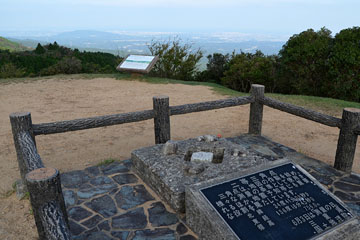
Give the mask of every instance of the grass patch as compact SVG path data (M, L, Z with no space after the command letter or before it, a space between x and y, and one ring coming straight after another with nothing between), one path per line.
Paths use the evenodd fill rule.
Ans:
M116 161L119 161L116 159L108 158L110 159L106 159L97 164L96 166L101 166L108 165Z

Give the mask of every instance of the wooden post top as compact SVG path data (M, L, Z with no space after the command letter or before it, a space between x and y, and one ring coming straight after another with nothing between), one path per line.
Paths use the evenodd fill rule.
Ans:
M251 87L260 88L264 88L265 86L264 85L256 84L251 84Z
M154 96L153 99L169 99L169 96L165 95L157 95L159 96Z
M30 181L40 181L53 178L55 176L58 174L58 170L54 168L48 167L44 167L46 168L39 168L32 171L27 174L26 175L26 179Z
M358 108L344 108L344 111L351 112L356 114L360 114L360 109Z
M10 118L25 117L31 115L31 113L29 112L14 112L9 115L10 117Z

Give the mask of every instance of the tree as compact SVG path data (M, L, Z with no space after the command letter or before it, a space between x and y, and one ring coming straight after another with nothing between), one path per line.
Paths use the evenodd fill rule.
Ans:
M290 93L310 95L325 96L327 95L324 89L324 83L328 82L328 75L329 69L328 60L331 50L332 42L331 31L330 31L324 27L317 32L312 29L293 35L282 48L279 53L279 68L280 90L285 93Z
M39 42L35 50L36 55L37 54L41 54L45 53L46 50L44 48Z
M202 51L200 49L193 51L191 44L186 44L182 45L179 39L173 39L175 40L164 42L158 42L152 41L148 47L152 55L155 55L159 57L159 59L152 70L151 75L167 78L171 78L183 80L193 80L197 69L197 65L203 55Z
M334 44L331 55L329 60L330 64L330 72L332 79L327 89L332 96L341 99L360 102L360 27L355 27L351 28L345 29L336 34Z
M215 53L207 56L208 61L206 70L202 71L201 74L198 75L197 80L202 81L221 83L221 79L224 75L224 72L229 69L228 68L230 58L229 54L224 55L220 53Z
M247 92L250 90L251 84L264 84L269 92L273 92L276 88L275 73L276 56L265 56L261 51L257 50L255 54L242 52L239 54L233 54L232 58L229 63L229 69L225 71L224 76L221 80L222 84L232 89L243 92Z

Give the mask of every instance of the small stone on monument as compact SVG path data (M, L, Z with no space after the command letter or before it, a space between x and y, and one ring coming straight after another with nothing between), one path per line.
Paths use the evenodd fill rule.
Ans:
M205 170L205 166L204 168L203 164L195 164L191 166L187 166L183 169L187 172L192 175L195 175L200 173L204 171Z
M212 135L204 135L204 138L205 142L213 142L217 140L216 136Z
M197 138L198 143L199 142L204 141L204 136L200 136L198 137Z
M213 160L213 153L209 152L194 152L191 157L191 162L212 162Z
M170 140L166 142L163 148L163 154L166 155L176 154L177 150L178 150L178 146L176 142Z

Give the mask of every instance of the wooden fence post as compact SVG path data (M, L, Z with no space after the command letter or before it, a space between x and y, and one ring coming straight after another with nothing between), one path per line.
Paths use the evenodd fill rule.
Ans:
M253 84L252 83L250 92L252 97L254 98L255 102L251 103L250 106L249 128L249 134L260 135L261 135L262 126L263 110L263 104L258 100L264 98L264 92L265 88L263 85Z
M29 172L26 176L26 182L30 195L30 199L40 240L47 239L61 239L59 240L71 239L71 235L69 231L68 218L62 192L59 171L53 168L39 168Z
M155 140L155 144L157 144L166 143L169 139L170 141L170 116L169 101L169 97L167 96L154 96L153 99L154 121Z
M20 171L22 180L25 186L25 176L27 173L27 171L20 145L18 138L19 133L23 131L25 131L29 132L36 146L35 138L33 134L32 125L31 114L28 112L24 112L20 113L13 113L9 115L11 124L14 142L17 155L17 158Z
M336 169L347 172L351 172L355 153L357 140L358 135L355 133L355 129L359 126L360 122L360 109L352 108L344 108L341 123L340 133L339 135L336 154L334 166Z

